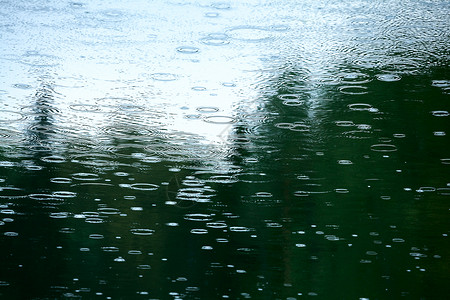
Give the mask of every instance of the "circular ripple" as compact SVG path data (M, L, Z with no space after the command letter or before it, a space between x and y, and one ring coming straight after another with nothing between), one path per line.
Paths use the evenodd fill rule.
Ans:
M342 86L338 89L341 93L351 95L361 95L366 94L368 93L367 88L367 87L362 86L358 86L354 85L356 86Z
M289 130L299 132L308 132L310 130L310 126L305 124L299 123L293 123L289 129Z
M191 46L181 46L176 48L177 52L185 54L194 54L199 52L200 51L199 48Z
M168 73L154 73L150 76L153 80L160 81L174 81L178 79L178 77L176 74Z
M20 113L16 112L7 110L0 110L0 122L12 122L21 120L25 117Z
M133 184L130 184L128 187L135 190L147 191L151 191L156 190L160 187L158 185L149 183L137 183Z
M353 103L348 105L349 109L355 111L368 111L372 109L373 108L370 104L362 103Z
M209 116L202 119L206 122L208 123L221 124L231 124L236 122L236 121L233 117L225 116Z
M371 131L363 130L355 130L353 131L348 131L343 133L343 134L346 138L355 139L368 139L372 137L372 133Z
M395 145L387 144L376 144L371 146L371 150L377 152L392 152L397 151L397 147Z
M228 35L227 35L223 33L212 33L207 36L201 39L201 42L207 45L218 46L226 45L230 43Z
M401 76L394 74L378 74L377 76L376 74L376 79L380 81L387 82L392 82L399 81L401 80Z
M198 107L196 110L203 113L211 113L219 111L219 108L215 107Z
M72 178L77 180L88 181L98 180L99 178L100 177L96 174L92 173L74 173L76 174L72 174Z
M230 38L237 40L245 41L250 42L258 42L268 40L272 38L272 35L270 31L263 27L255 26L238 26L230 29L226 31Z
M138 228L136 229L131 229L130 232L135 235L147 236L152 235L154 234L155 230L150 229Z
M370 82L370 76L367 74L362 73L358 72L351 72L353 73L349 73L341 74L340 79L341 82L348 84L362 84Z
M110 166L115 164L115 162L108 160L112 157L110 155L102 154L81 154L83 155L78 155L73 158L71 162L77 163L88 166Z
M53 163L63 163L67 160L65 158L60 156L54 155L50 156L43 157L40 159L44 162Z
M433 111L431 112L433 116L440 117L445 117L449 116L449 112L447 111Z

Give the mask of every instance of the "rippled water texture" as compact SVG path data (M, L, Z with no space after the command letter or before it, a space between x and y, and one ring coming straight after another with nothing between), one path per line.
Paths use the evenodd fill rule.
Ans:
M0 299L268 299L444 299L448 297L449 254L450 147L449 2L441 0L371 1L201 1L3 1L0 9Z

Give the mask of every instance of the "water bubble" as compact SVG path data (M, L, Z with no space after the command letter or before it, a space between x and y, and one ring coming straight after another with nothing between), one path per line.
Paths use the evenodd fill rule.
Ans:
M125 259L119 256L120 257L115 258L114 261L117 262L125 262Z
M343 165L349 165L353 164L353 162L349 160L338 160L338 164Z

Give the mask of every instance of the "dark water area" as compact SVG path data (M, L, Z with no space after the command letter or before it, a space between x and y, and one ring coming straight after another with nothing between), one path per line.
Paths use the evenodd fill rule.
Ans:
M446 299L449 293L450 255L450 150L450 85L449 62L450 5L448 1L256 1L11 1L0 2L0 299Z

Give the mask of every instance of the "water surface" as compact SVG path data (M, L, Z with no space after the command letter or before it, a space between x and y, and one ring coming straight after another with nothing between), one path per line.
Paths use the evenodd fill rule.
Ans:
M0 10L0 297L7 299L305 299L443 299L448 294L450 162L449 144L449 5L447 1L292 1L121 1L36 1L1 1Z

